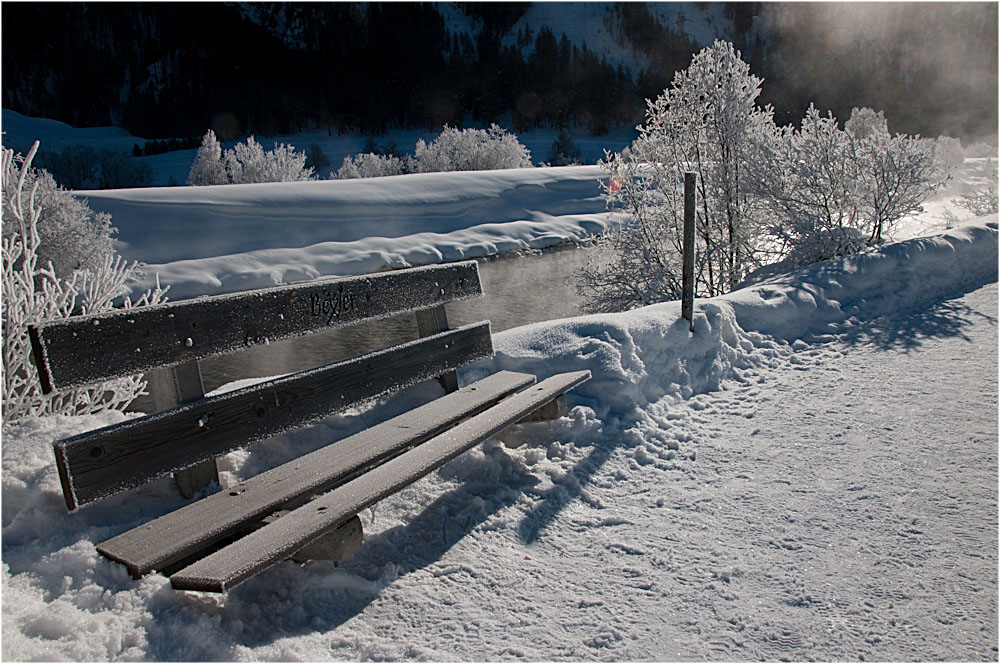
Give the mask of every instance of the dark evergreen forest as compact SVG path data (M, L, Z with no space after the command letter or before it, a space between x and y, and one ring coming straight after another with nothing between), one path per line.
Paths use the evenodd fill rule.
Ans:
M530 3L458 3L459 8L482 27L474 39L449 33L440 11L428 3L262 3L243 6L231 3L29 3L3 4L2 70L4 107L29 115L54 118L78 127L116 125L145 138L198 137L210 126L225 140L248 134L271 135L312 127L377 135L392 127L439 129L444 123L459 127L467 117L484 124L510 116L513 130L573 125L599 135L615 126L642 122L646 99L658 96L703 44L694 43L681 26L661 27L642 2L612 4L618 35L650 61L650 68L634 74L608 64L599 54L547 29L517 31L515 45L501 44ZM765 83L761 102L774 104L779 121L797 121L811 100L845 119L854 105L871 105L884 110L897 130L928 135L969 133L996 120L996 78L992 80L994 105L952 115L946 123L929 120L929 112L940 113L971 94L960 82L941 88L939 71L902 62L903 52L858 41L853 47L834 44L828 54L806 61L802 54L820 48L803 28L772 32L751 29L765 6L761 3L728 3L724 10L734 32L730 37ZM996 71L996 26L969 13L968 28L992 34L992 52L985 53Z

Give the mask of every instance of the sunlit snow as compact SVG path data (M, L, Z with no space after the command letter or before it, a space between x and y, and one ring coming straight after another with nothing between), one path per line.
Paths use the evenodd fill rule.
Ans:
M724 296L696 301L693 334L673 302L621 314L582 316L515 328L495 335L496 356L460 371L463 384L502 368L539 375L588 368L594 378L569 394L569 414L556 422L526 425L479 446L362 515L366 540L358 553L340 564L284 562L220 596L175 592L160 574L132 581L122 566L100 557L93 545L184 504L166 479L67 515L51 450L51 441L119 421L121 414L35 420L3 432L3 658L11 660L659 660L995 660L997 656L997 216L969 220L949 228L941 215L944 195L902 226L898 241L873 251L774 276ZM600 169L583 167L342 183L91 193L92 207L112 206L125 252L161 251L155 267L187 296L331 274L442 260L592 236L608 221L596 187ZM223 481L232 484L439 395L434 382L228 455L221 462ZM223 220L228 209L250 238L230 238L236 223L215 235L196 219ZM141 232L143 219L150 233L180 228L158 246ZM971 187L991 166L973 163L963 176ZM213 254L228 241L251 243L220 257ZM284 217L295 219L272 233L268 221ZM399 213L405 207L419 215L411 226ZM338 233L320 233L325 214Z

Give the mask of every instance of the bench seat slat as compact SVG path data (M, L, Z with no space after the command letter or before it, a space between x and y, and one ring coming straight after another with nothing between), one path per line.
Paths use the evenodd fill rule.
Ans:
M296 509L287 515L181 570L170 577L172 587L176 589L223 592L292 554L369 506L420 478L459 454L516 422L560 394L589 379L589 370L557 375L509 398L452 429L386 462L363 475Z
M67 504L71 511L83 504L135 487L156 478L291 429L311 423L347 407L436 376L493 353L488 320L365 355L294 374L226 394L210 397L55 443L54 450Z
M503 371L354 435L298 458L101 543L97 548L103 555L126 565L134 578L168 566L203 551L219 541L237 534L277 510L321 493L414 445L420 444L466 418L477 414L507 396L534 383L534 375Z
M360 276L317 280L304 283L74 317L28 328L42 387L45 393L81 386L239 350L250 346L436 306L483 295L475 260Z

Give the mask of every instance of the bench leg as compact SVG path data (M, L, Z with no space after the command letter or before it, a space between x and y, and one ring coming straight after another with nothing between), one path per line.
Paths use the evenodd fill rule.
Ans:
M427 310L422 310L415 312L419 337L424 338L449 329L445 307L441 305ZM448 394L459 390L456 370L450 370L437 378Z
M325 560L338 562L347 558L359 549L363 541L363 527L359 516L355 515L344 523L333 530L324 534L316 540L303 547L290 556L291 560L302 563L312 560ZM290 510L282 510L265 518L257 527L262 527L288 514Z
M327 533L315 541L307 545L295 553L290 559L297 562L305 562L311 560L328 560L336 563L347 558L360 548L363 540L363 531L362 522L356 514L354 517L334 530Z
M561 395L556 398L522 419L517 424L548 421L558 419L567 414L568 410L565 395Z
M508 448L515 449L524 445L525 441L518 433L518 427L522 424L543 422L556 420L567 414L568 410L565 395L560 395L528 415L510 427L499 433L494 437L503 443Z
M209 459L174 473L175 483L183 497L190 499L200 490L219 480L216 459Z
M204 389L198 361L192 361L174 367L155 369L147 373L146 377L151 396L157 410L163 410L204 397ZM174 473L175 482L183 497L190 498L201 489L215 482L220 482L215 459L209 459L196 465Z

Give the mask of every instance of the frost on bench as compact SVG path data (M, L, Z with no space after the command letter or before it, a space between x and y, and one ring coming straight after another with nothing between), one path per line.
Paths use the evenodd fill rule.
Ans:
M309 424L354 404L439 376L445 371L493 354L488 320L486 321L266 382L248 388L203 399L58 442L54 449L67 504L71 510L91 501L141 485L153 479L291 429Z
M437 307L443 304L482 295L476 261L351 277L318 280L305 283L76 317L41 324L28 329L44 392L66 389L240 350L248 347L370 320Z

